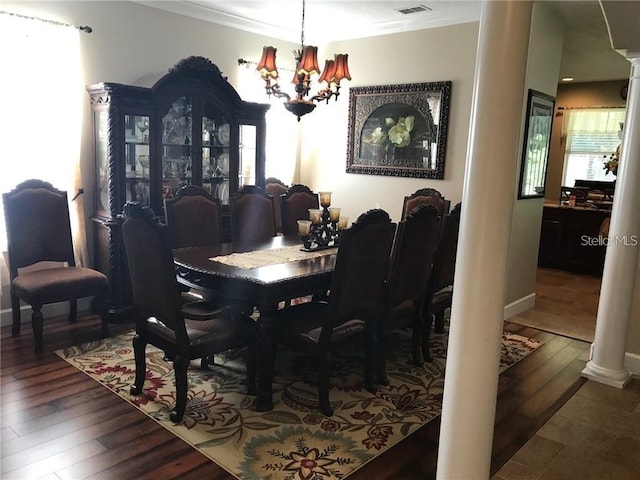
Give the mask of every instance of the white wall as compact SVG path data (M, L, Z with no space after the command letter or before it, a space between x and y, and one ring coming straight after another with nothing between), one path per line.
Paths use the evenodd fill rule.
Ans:
M517 201L517 184L514 190L515 201L513 214L511 240L508 263L508 274L509 280L507 284L506 303L511 305L510 314L514 315L533 306L539 243L544 198L521 199ZM526 85L528 89L532 89L555 97L561 60L562 46L564 35L564 25L562 19L545 3L538 2L534 4L529 45ZM523 92L523 111L526 116L527 92ZM520 168L522 149L515 160ZM525 119L523 116L521 132L524 132ZM520 145L524 142L524 135L521 134Z
M301 181L315 190L329 190L335 192L331 202L345 209L345 213L353 220L361 213L371 208L384 208L396 221L400 219L403 197L423 187L436 188L454 204L461 200L468 135L478 30L478 22L465 24L400 34L395 34L331 44L318 57L323 58L335 52L349 53L350 70L353 80L345 83L347 87L446 81L452 81L452 88L444 180L421 179L345 173L346 165L348 109L348 88L342 88L339 102L318 106L314 112L301 120L303 123Z

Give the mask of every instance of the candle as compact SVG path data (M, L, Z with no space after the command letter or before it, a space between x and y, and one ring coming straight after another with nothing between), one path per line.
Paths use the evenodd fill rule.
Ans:
M319 209L309 209L309 218L313 224L317 224L321 223L321 210Z
M329 207L331 204L331 193L333 192L319 192L320 200L320 205L323 207Z
M301 236L308 236L310 232L311 224L312 222L309 220L299 220L297 221L298 227L298 234Z
M338 221L340 217L340 211L341 209L337 207L331 207L327 210L329 210L329 216L331 221L334 222L338 222Z
M340 217L338 222L337 225L338 230L342 230L347 228L349 217Z

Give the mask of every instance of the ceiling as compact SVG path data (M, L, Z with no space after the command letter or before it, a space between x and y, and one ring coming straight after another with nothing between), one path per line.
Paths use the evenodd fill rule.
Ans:
M340 1L322 0L305 0L305 43L313 44L352 39L479 21L482 4L480 0L344 0ZM598 0L585 1L573 0L560 1L546 0L545 4L559 12L565 20L566 30L559 79L570 75L577 82L625 79L629 77L630 64L623 56L612 50L604 18ZM292 42L301 42L302 0L234 0L147 1L141 0L141 4L227 26ZM403 9L419 10L413 13L402 13Z

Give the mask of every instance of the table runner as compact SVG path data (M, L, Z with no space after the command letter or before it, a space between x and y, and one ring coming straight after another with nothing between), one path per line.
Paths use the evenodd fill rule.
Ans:
M296 245L268 250L263 250L240 253L236 253L220 256L210 258L209 260L218 262L244 269L250 269L307 259L333 254L337 252L337 248L331 248L312 252L302 251L300 245Z

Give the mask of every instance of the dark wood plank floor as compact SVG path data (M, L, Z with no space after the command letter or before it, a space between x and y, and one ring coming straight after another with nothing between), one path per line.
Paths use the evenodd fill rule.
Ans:
M232 476L139 411L58 357L54 350L100 338L100 326L97 317L88 315L70 326L64 318L45 319L45 353L37 355L33 352L33 339L29 324L24 326L20 337L12 338L9 327L2 327L0 336L1 362L0 394L1 464L0 478L8 480L39 479L155 479L234 479ZM507 323L506 330L546 341L543 346L500 376L492 467L493 475L583 383L580 374L587 356L588 344L531 328ZM434 420L353 474L350 479L422 479L435 477L439 421ZM131 325L111 325L112 335L130 329Z

